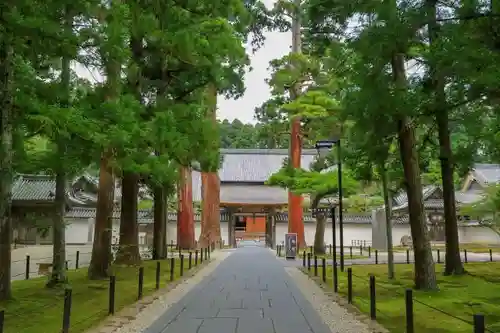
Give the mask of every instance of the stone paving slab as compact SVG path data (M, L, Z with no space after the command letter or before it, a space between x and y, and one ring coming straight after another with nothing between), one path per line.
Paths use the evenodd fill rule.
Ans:
M256 247L243 247L233 252L231 256L224 260L212 274L208 276L182 299L163 314L147 329L142 333L332 333L328 327L304 296L285 271L283 263L275 258L274 254L264 248Z

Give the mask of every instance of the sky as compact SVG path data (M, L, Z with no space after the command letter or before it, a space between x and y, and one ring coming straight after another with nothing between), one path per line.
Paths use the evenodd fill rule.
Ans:
M270 75L268 69L270 60L282 57L290 52L291 42L291 32L284 33L274 32L267 32L265 35L266 39L264 45L256 52L252 54L248 47L250 56L252 71L246 73L245 80L246 90L244 96L236 100L228 100L221 96L218 98L218 106L217 117L220 119L227 119L231 121L237 119L245 123L255 123L254 112L255 107L258 107L270 97L270 90L265 81ZM77 75L84 77L91 81L100 81L104 78L97 73L91 71L85 67L77 64L72 68L76 71ZM264 0L265 5L270 7L274 4L275 0Z

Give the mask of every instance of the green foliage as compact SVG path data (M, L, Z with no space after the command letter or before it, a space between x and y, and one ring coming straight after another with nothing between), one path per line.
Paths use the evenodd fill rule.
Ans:
M489 185L486 189L484 194L482 198L478 201L461 207L461 212L462 214L471 216L472 218L480 220L482 224L488 226L498 233L500 233L500 185Z

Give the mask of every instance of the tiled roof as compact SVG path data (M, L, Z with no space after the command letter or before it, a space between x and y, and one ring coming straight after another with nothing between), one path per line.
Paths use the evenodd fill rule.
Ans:
M473 168L473 174L475 179L484 184L494 184L500 182L500 164L475 164Z
M223 158L222 168L218 171L221 182L265 182L271 175L282 167L283 162L289 153L287 149L221 149L221 154ZM316 150L312 149L306 149L302 151L301 167L308 169L310 164L314 159L317 154Z
M481 190L470 190L465 192L459 191L455 192L455 198L458 204L469 204L475 202L479 200L483 197L484 192Z
M19 175L14 181L12 189L12 200L15 201L31 200L36 201L50 201L54 200L55 194L55 180L53 177L46 175Z
M406 190L402 189L393 199L394 203L394 207L400 206L406 204L408 200ZM432 185L427 185L429 186L424 186L422 189L423 198L424 200L428 198L433 192L439 188L439 187Z
M272 174L280 170L289 153L287 149L221 149L221 155L223 159L222 165L219 171L219 175L221 183L221 202L256 203L266 199L266 202L281 203L285 195L287 195L285 190L275 187L253 187L247 183L254 183L262 185ZM192 175L193 201L201 201L201 174L193 170ZM302 154L301 166L307 170L317 154L315 149L303 149ZM248 188L239 187L237 188L223 183L231 183L236 182L246 183Z
M286 190L282 188L263 185L248 185L226 184L221 184L220 189L220 204L229 203L265 204L274 204L278 205L283 204L287 204L288 200L288 194Z

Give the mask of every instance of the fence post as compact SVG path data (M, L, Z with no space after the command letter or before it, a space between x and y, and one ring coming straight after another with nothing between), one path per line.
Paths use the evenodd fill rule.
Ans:
M467 249L464 249L464 262L467 263L468 263L467 253Z
M354 258L353 257L353 247L351 246L349 247L350 253L350 259Z
M329 246L329 252L331 256L333 254L332 250L333 248L331 243Z
M406 261L408 265L410 262L410 258L409 249L407 249L406 252Z
M66 289L65 290L64 299L63 318L62 329L62 333L69 333L70 323L71 308L72 300L72 289L68 288ZM3 332L3 319L4 318L2 318L1 329L0 327L0 332ZM2 310L2 317L3 317L3 312Z
M184 255L181 255L180 258L180 275L182 278L184 271Z
M489 249L490 262L494 261L493 260L492 253L492 249Z
M80 251L76 251L76 258L75 265L75 269L79 269L79 263L80 255Z
M326 263L326 258L323 257L322 260L322 281L325 282L326 282L326 268L327 270Z
M370 275L369 285L370 289L370 318L373 320L377 319L376 318L376 296L375 281L375 277L374 275Z
M30 256L28 255L26 255L25 278L27 280L29 279L30 273Z
M406 289L405 296L406 319L406 333L414 333L414 326L413 305L413 300L412 289Z
M312 270L311 269L311 253L308 253L307 256L307 261L308 271Z
M190 250L188 257L188 268L189 270L192 269L192 253Z
M363 254L363 247L361 244L359 248L360 252L361 257Z
M116 276L112 275L111 277L110 275L109 288L109 296L108 313L109 315L113 315L115 312L115 298Z
M176 259L172 258L170 260L170 281L173 281L174 279L174 274L175 260Z
M369 246L368 249L368 255L370 259L371 257L371 246Z
M375 250L375 264L378 264L379 263L378 258L378 250Z
M156 290L158 290L160 286L160 261L157 261L156 266L156 273L155 277L156 281L155 288L156 286Z
M195 250L195 266L197 266L198 262L198 250Z
M200 253L200 264L203 263L204 257L204 250L205 249L201 248Z
M144 267L139 267L138 284L138 300L141 300L143 296L143 290L144 272Z
M318 259L316 254L314 257L314 276L317 276L318 274Z
M313 246L310 246L310 252L312 256L313 253Z
M305 269L306 265L306 252L304 249L303 254L303 266Z
M437 249L437 263L440 263L441 259L440 258L440 249Z
M333 276L334 292L337 293L338 293L338 274L337 263L335 260L333 263Z
M0 313L0 333L3 333L4 331L4 319L5 315L4 310L1 310Z
M474 333L485 333L485 320L484 315L480 314L475 314L473 315Z
M348 275L347 277L348 281L348 295L347 293L348 299L348 303L351 304L352 304L353 298L352 281L352 269L350 266L347 271Z

